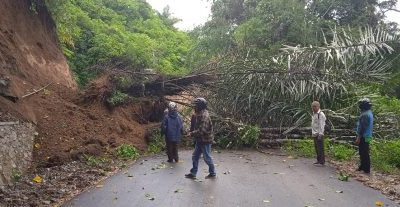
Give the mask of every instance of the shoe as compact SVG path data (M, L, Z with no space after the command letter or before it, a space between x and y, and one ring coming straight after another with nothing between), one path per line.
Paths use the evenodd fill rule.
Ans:
M325 165L317 162L312 164L315 166L321 167Z
M175 159L175 162L178 163L179 161L179 159Z
M173 162L172 158L171 160L167 160L167 162L172 163Z
M185 174L185 178L194 179L196 179L196 176L190 173L189 174Z
M216 178L216 175L214 174L210 174L206 176L205 175L205 179L212 179Z
M357 167L359 168L355 171L362 171L362 168L361 167Z

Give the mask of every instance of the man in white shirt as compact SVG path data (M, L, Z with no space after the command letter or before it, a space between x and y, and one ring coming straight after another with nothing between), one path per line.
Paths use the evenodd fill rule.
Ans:
M324 132L326 117L324 113L320 110L320 104L318 101L314 101L311 106L312 108L313 115L312 116L312 121L311 125L312 131L312 136L314 140L314 143L317 156L317 162L313 165L322 166L325 164L324 145Z

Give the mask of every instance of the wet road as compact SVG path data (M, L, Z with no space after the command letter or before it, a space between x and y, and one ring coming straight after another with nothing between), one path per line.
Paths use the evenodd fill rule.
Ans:
M64 205L66 207L174 207L263 207L267 206L288 207L303 207L307 206L320 207L337 207L341 206L362 207L374 207L376 201L382 201L387 206L399 206L389 200L378 191L371 189L352 179L348 182L339 181L333 167L317 167L312 165L313 160L307 159L291 159L285 156L273 156L251 151L224 151L220 153L213 152L214 161L217 165L217 178L213 180L203 178L208 174L206 165L202 159L199 166L198 180L185 179L183 175L189 172L191 165L191 151L180 151L182 163L164 163L167 157L159 155L142 159L128 169L110 178L88 192L82 194Z

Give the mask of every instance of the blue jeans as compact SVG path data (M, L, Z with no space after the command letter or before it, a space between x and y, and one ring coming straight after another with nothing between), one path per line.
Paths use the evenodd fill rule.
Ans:
M216 175L214 164L211 155L211 144L207 144L201 143L196 142L194 151L192 155L193 168L190 171L192 175L196 176L198 169L199 160L202 153L203 153L204 160L209 167L209 174L214 175Z

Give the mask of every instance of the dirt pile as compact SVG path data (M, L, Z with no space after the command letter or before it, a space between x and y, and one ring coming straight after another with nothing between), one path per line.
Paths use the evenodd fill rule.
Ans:
M34 144L34 163L45 166L57 165L69 160L78 159L82 154L99 155L109 152L115 147L123 143L132 144L141 149L146 147L144 136L146 126L140 124L142 115L151 112L152 100L126 105L110 110L104 107L101 96L108 86L107 76L96 81L85 91L79 91L70 71L57 39L55 25L43 1L39 0L3 0L0 7L0 121L10 121L17 120L35 123L37 127L37 134ZM52 84L45 89L29 97L20 98L48 84Z

